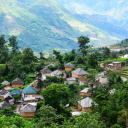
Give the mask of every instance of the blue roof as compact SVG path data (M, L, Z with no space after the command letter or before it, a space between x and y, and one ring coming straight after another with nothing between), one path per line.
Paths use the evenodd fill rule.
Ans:
M13 95L21 95L20 91L15 89L16 90L11 91L10 94Z
M28 86L22 90L22 93L25 94L36 94L37 93L34 88L30 87L32 86Z

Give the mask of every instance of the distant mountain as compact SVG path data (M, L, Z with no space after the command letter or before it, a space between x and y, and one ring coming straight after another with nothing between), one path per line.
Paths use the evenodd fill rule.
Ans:
M91 39L91 43L94 45L98 45L111 44L116 42L121 39L126 38L127 34L127 30L124 30L108 22L104 22L103 18L99 21L95 20L97 19L97 15L89 15L73 13L66 9L62 6L56 2L52 0L2 0L0 4L0 34L4 34L8 36L11 35L15 35L18 37L19 47L30 47L34 50L40 52L38 51L51 52L53 48L54 49L57 49L62 51L69 50L74 49L72 48L77 48L77 37L83 35L87 36ZM108 26L108 30L106 26L106 24Z
M106 16L106 17L105 21L118 26L120 27L128 30L128 0L109 0L111 1L105 0L69 0L71 1L67 0L55 0L58 2L68 9L79 14L88 14L90 15L99 14L99 17L98 18L102 19L102 16Z

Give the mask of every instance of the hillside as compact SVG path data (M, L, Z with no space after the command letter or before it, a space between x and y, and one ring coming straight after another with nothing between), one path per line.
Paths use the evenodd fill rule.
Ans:
M123 28L119 30L123 30L124 29L128 31L128 13L128 1L126 0L116 0L107 2L109 1L107 0L78 0L63 0L55 0L58 2L63 5L64 5L64 7L70 10L79 14L84 14L88 15L89 18L93 18L101 22L108 23L117 27L118 29L118 27ZM106 23L105 27L107 28L108 26ZM103 23L102 26L104 25ZM111 27L113 28L112 25ZM128 32L127 35L128 37Z
M21 48L30 47L35 51L44 51L45 53L50 52L53 50L51 49L56 49L66 51L75 48L77 48L77 37L83 35L87 36L91 39L91 43L94 45L98 45L111 44L116 42L124 37L122 33L118 34L113 34L106 30L99 27L93 23L90 23L89 20L84 20L82 15L79 15L72 13L60 5L56 2L52 0L28 0L30 1L24 0L3 0L0 5L0 25L2 26L0 29L0 34L4 34L7 36L11 35L15 35L18 37L19 47Z

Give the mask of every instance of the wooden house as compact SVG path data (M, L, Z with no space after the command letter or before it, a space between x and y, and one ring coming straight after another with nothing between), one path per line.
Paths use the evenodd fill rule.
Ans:
M30 87L32 86L28 86L22 90L22 97L24 101L30 101L28 100L32 101L30 100L35 100L36 95L37 93L34 88Z
M46 67L47 68L45 68L41 70L42 76L51 76L51 73L52 71Z
M86 111L91 111L91 109L90 108L93 102L93 100L91 98L87 97L85 98L80 101L78 101L78 110L83 111L83 112ZM95 104L96 106L96 103Z
M86 78L89 73L84 70L81 68L77 68L76 70L72 71L72 77L82 78L82 77L84 74Z
M29 103L21 107L20 111L20 115L21 115L25 118L30 118L30 119L34 117L36 110L36 104L33 103Z
M91 96L91 93L88 92L89 88L86 88L80 91L81 96Z
M66 71L71 71L71 68L76 66L76 65L69 62L70 63L66 63L64 66Z
M9 82L5 80L6 81L4 81L0 84L3 85L10 86L10 82Z
M17 78L12 81L12 86L13 88L22 87L24 83L23 80L19 79L21 78Z

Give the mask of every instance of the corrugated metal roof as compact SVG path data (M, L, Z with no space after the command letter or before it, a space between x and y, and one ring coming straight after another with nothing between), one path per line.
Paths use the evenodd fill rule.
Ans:
M25 94L36 94L37 93L34 88L30 87L32 86L28 86L22 90L22 93Z

